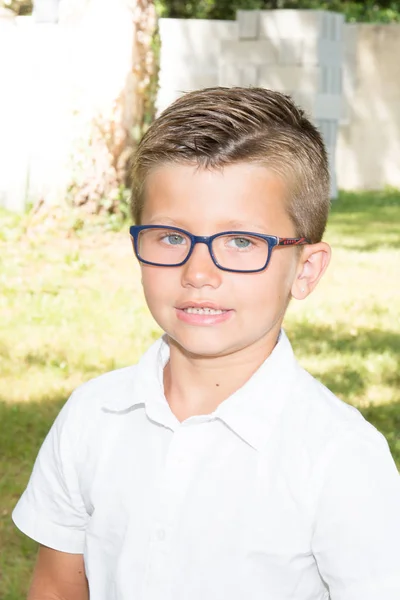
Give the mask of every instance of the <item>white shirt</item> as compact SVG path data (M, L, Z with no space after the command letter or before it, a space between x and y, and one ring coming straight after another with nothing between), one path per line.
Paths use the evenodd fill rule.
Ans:
M162 340L155 343L137 365L109 373L78 387L65 405L42 446L28 486L12 515L16 525L25 533L42 544L69 553L83 553L92 600L326 600L400 600L400 480L385 440L355 409L342 402L298 366L284 332L272 354L246 384L218 407L212 415L192 417L181 423L173 416L163 392L162 372L169 355L168 344Z

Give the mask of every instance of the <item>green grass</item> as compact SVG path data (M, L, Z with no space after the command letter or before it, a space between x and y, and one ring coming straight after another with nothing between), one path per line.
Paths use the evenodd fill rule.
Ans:
M85 223L74 212L66 216L55 211L53 219L42 220L38 215L20 217L0 212L0 564L0 599L21 600L25 595L37 545L15 530L10 521L11 510L26 484L38 449L55 416L72 389L84 381L98 374L136 361L142 352L160 333L145 307L138 268L134 260L126 231L112 231L104 221L92 219ZM343 194L334 204L326 237L333 247L332 264L317 290L305 302L291 302L285 326L300 362L344 400L358 407L384 433L400 468L400 192L388 191L383 193Z

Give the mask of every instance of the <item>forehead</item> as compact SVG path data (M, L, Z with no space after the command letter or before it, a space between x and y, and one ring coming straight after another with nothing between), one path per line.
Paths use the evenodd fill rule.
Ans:
M287 211L288 193L287 185L280 177L259 164L239 163L219 169L208 169L186 164L168 164L158 167L150 173L147 179L144 192L144 206L142 216L142 223L166 223L170 221L183 227L191 228L195 225L219 229L229 222L234 222L253 225L252 229L263 231L273 226L287 229L291 224ZM286 235L277 231L276 235Z

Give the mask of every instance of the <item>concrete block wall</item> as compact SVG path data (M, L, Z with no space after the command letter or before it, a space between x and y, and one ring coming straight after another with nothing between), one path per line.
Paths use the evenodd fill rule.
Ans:
M332 182L331 195L336 198L337 193L335 159L337 132L343 113L342 75L343 71L344 44L343 39L344 17L339 14L324 11L302 10L276 10L272 11L237 11L238 29L238 40L221 42L220 59L220 83L231 85L246 85L246 76L251 70L251 84L287 93L303 108L320 129L328 149Z
M238 31L237 39L221 45L220 62L225 48L227 57L238 57L238 62L225 60L220 66L221 83L232 85L260 85L291 93L301 106L309 112L323 134L331 163L332 196L336 196L336 187L349 190L381 189L388 185L400 189L400 62L398 58L400 51L400 24L343 24L343 16L319 11L274 11L270 13L251 11L239 11L237 15ZM265 41L265 63L260 65L254 46ZM237 48L241 45L246 49L246 60L240 60ZM257 59L252 62L248 59L252 56Z
M221 44L226 40L237 40L237 23L232 21L193 19L160 19L159 28L161 43L159 82L159 91L157 99L157 108L159 113L184 92L207 87L219 86L218 58Z
M381 189L388 185L400 189L400 60L400 23L376 25L364 23L346 26L346 36L349 42L346 48L346 76L344 80L347 118L340 126L336 155L339 187L345 189Z
M335 152L338 126L343 114L342 75L344 48L343 36L344 20L342 15L324 11L300 10L248 11L239 9L235 22L196 20L160 19L161 44L160 87L157 107L160 111L181 94L190 90L217 85L230 86L258 86L273 89L291 95L317 125L323 134L330 158L333 198L337 195L335 167Z
M349 23L345 25L343 33L344 34L343 43L344 48L342 74L343 100L341 120L341 125L348 125L353 113L352 103L356 91L357 83L357 58L359 25L354 23Z

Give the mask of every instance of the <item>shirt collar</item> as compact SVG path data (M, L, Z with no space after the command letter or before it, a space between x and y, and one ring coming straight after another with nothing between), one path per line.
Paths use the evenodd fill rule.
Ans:
M103 408L111 412L123 412L140 405L147 405L148 401L155 402L167 403L164 395L163 384L163 370L169 358L169 346L165 336L163 336L149 347L149 349L144 353L137 364L132 367L132 376L127 384L122 388L117 386L112 396L107 398L102 404Z
M220 404L210 418L220 420L254 449L258 450L264 446L287 400L297 365L289 340L282 329L277 343L271 354L253 375L241 388ZM169 346L165 335L148 349L134 368L134 377L130 379L130 384L116 390L112 397L102 404L103 408L111 412L123 412L143 404L149 418L174 430L180 424L171 411L164 394L163 383L163 370L169 358Z
M284 331L282 329L277 343L271 354L247 382L216 409L214 416L221 420L247 443L255 449L259 450L264 447L272 431L290 396L290 392L298 364L294 356L291 345Z

